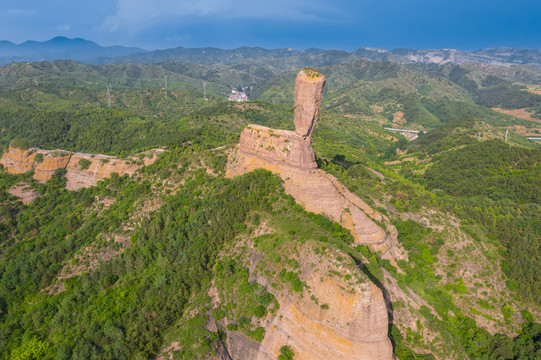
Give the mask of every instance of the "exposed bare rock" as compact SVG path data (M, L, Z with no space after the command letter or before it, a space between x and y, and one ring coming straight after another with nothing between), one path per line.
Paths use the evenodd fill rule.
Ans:
M6 169L8 173L19 174L25 173L33 169L34 173L33 178L39 181L44 182L50 179L53 175L55 170L61 168L66 169L66 173L67 183L66 188L69 190L76 190L85 187L96 185L99 180L110 177L112 173L116 173L121 176L125 174L132 175L135 171L143 166L152 164L163 150L158 149L143 153L142 160L137 156L129 157L125 159L118 159L112 156L77 153L72 153L61 150L49 150L33 149L23 150L11 147L3 155L0 162ZM84 159L89 161L90 165L85 169L81 169L80 161Z
M325 76L315 69L305 68L298 73L295 84L294 103L295 108L294 113L295 133L303 138L311 137L312 131L315 125L321 104L323 88L325 84Z
M282 346L289 345L295 353L295 358L315 360L331 359L374 360L393 359L392 346L387 336L388 326L388 318L386 306L381 291L363 275L357 267L351 264L351 259L337 260L336 256L344 254L335 249L330 249L325 253L315 254L310 243L298 248L299 252L298 260L300 268L299 278L308 285L303 294L286 290L272 290L281 306L275 316L270 315L264 320L265 336L262 343L258 343L235 331L228 331L226 343L231 359L250 359L259 360L276 359ZM280 281L262 276L256 276L254 280L267 287L270 281ZM348 274L347 281L345 276L334 276L331 270L339 269L342 275Z
M8 193L21 199L21 200L24 204L28 204L34 200L40 197L39 193L33 189L31 188L26 184L18 184L8 190Z
M117 159L113 157L101 155L91 156L84 154L74 154L66 168L67 172L66 174L67 180L66 188L69 190L75 190L86 187L96 185L99 180L110 177L112 173L116 173L120 175L133 175L137 169L138 169L142 166L130 160L128 161L122 159ZM91 163L87 169L82 169L79 162L84 159L90 161Z
M54 172L58 168L65 168L69 160L69 152L59 150L51 151L36 149L23 150L13 147L9 147L8 151L4 153L0 162L6 169L8 173L17 174L22 174L34 169L34 179L41 181L45 181L51 178ZM39 156L43 159L39 161L35 158Z
M258 125L250 125L242 131L239 143L241 153L268 161L277 164L286 164L300 168L313 169L317 167L313 150L310 141L298 136L295 132L282 130L277 130Z
M393 259L405 257L397 246L397 234L393 226L382 216L353 194L334 177L317 168L311 142L311 133L315 124L321 103L321 95L325 80L324 76L316 70L304 69L299 72L295 86L295 132L272 129L257 125L248 125L241 134L238 151L234 151L228 163L226 175L230 177L240 175L258 168L263 168L280 175L285 182L285 190L308 211L322 213L351 231L357 244L366 244L384 252L383 257ZM374 221L388 223L389 234Z
M38 150L34 156L34 179L39 181L44 182L50 179L53 175L56 169L61 168L66 168L70 160L71 154L65 151L54 151ZM35 162L35 156L40 153L43 157L43 162Z
M311 292L311 296L288 292L274 293L281 305L278 313L265 325L266 335L261 345L236 332L228 333L227 346L233 359L276 359L281 345L290 345L299 359L393 359L392 346L387 336L388 326L388 315L382 292L369 280L350 282L341 277L329 277L331 269L354 276L360 271L355 266L348 268L346 264L331 263L303 247L298 260L301 270L300 279L306 283ZM297 75L295 94L295 133L250 124L241 134L239 146L230 152L226 172L226 177L233 177L260 168L266 169L279 175L284 181L285 191L308 211L324 214L351 231L357 244L365 244L384 252L384 257L394 259L404 257L397 245L397 231L389 223L389 234L375 222L388 223L388 219L372 209L364 202L345 188L337 179L317 168L311 144L311 134L318 115L325 78L320 74L307 68ZM256 276L255 280L265 286L269 285L266 277ZM328 308L322 308L319 304L328 304Z

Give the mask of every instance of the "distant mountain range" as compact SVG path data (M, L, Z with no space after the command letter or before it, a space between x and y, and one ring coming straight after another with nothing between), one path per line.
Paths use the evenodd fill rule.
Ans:
M18 45L8 41L0 41L0 66L12 62L29 62L63 60L72 60L92 64L115 63L161 63L169 61L190 62L205 64L215 64L220 63L228 65L253 61L280 62L287 60L288 64L297 64L319 66L351 62L366 59L381 61L385 60L403 63L451 64L474 63L508 66L522 64L532 65L541 68L541 49L505 48L491 48L472 51L465 51L453 49L427 50L401 49L388 50L364 47L351 52L340 50L326 50L313 48L306 50L299 50L282 48L270 50L258 47L241 47L236 49L200 48L188 48L180 47L164 50L146 51L141 48L117 46L103 47L91 41L78 38L57 37L44 42L28 41Z
M115 46L103 47L91 41L79 38L71 39L64 37L56 37L45 42L27 41L18 45L8 41L0 41L0 66L12 62L32 62L62 60L72 60L85 63L91 63L95 64L108 62L113 58L146 52L143 49L132 47Z

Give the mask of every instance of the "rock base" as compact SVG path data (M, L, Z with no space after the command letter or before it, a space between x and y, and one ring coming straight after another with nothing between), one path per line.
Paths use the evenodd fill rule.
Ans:
M241 134L239 144L241 153L245 155L261 159L271 163L282 164L286 164L293 167L303 169L313 169L317 168L315 158L310 139L305 139L292 131L278 130L258 125L250 125L245 128Z

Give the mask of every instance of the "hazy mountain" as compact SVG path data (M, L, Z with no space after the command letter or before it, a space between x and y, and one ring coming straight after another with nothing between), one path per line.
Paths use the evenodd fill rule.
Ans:
M138 53L146 51L139 48L134 48L119 46L115 46L103 47L91 41L79 38L71 39L64 37L56 37L45 42L27 41L18 45L8 41L0 41L0 64L6 64L12 62L30 62L43 61L66 60L72 60L90 63L102 63L106 59Z
M160 63L169 61L192 62L203 64L215 64L219 63L228 65L250 61L262 62L276 66L294 64L294 68L306 66L322 66L368 59L376 61L386 60L404 63L453 64L476 63L507 66L521 64L529 64L541 68L541 49L499 48L491 48L472 51L465 51L453 49L427 49L423 50L407 49L395 49L391 50L363 47L351 52L343 50L327 50L314 48L299 50L289 48L269 49L258 47L242 47L234 49L221 49L212 47L198 48L178 47L164 50L146 51L142 49L117 46L103 47L91 41L78 38L70 39L63 37L57 37L44 42L28 41L19 45L6 41L0 41L0 65L12 62L27 62L61 60L73 60L92 64L113 63Z
M453 64L474 63L509 66L520 64L529 64L541 68L541 50L537 49L502 48L492 48L473 51L465 51L453 49L429 49L425 50L405 49L394 49L390 51L382 49L362 47L352 52L341 50L326 50L314 48L306 50L297 50L288 48L274 49L269 50L258 47L242 47L235 49L201 48L190 48L179 47L171 49L152 51L141 54L137 54L111 59L114 63L150 63L170 61L194 62L208 64L219 63L232 64L249 60L266 61L282 59L295 60L301 62L303 66L320 66L351 62L363 59L378 61L386 60L404 63Z
M464 51L453 49L427 50L395 49L391 51L388 59L403 62L416 62L440 64L453 63L451 64L476 63L496 65L507 65L528 64L541 67L541 50L537 49L501 48L491 48L472 51Z

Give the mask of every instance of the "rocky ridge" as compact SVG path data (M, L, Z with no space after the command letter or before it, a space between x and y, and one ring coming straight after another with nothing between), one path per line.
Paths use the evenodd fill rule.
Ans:
M158 149L122 159L111 156L80 153L73 153L62 150L44 150L35 148L24 150L9 146L8 151L4 153L0 161L8 173L21 174L33 170L33 178L41 182L49 180L57 169L62 168L66 169L67 189L73 190L96 185L99 180L110 177L112 173L133 175L138 168L152 164L163 150ZM82 165L86 160L87 166Z
M295 94L295 131L278 130L256 125L248 125L241 134L239 146L231 152L227 167L226 176L230 177L240 175L258 168L264 168L279 175L284 181L285 191L308 211L322 213L351 231L356 243L370 245L376 250L383 251L383 258L396 259L405 257L397 246L397 233L387 218L374 210L340 183L336 178L317 168L315 157L311 144L311 135L318 115L324 81L323 75L316 79L302 71L297 75ZM389 233L377 223L385 223Z

